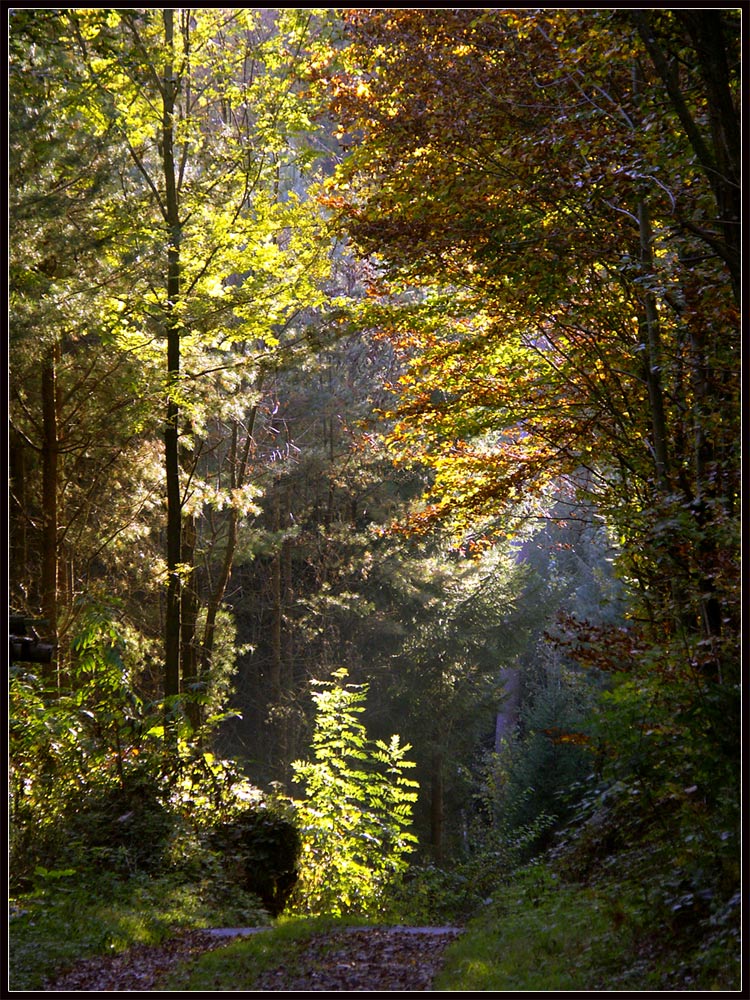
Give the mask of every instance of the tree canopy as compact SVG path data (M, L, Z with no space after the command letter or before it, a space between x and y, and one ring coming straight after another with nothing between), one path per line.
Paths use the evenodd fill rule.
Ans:
M350 12L348 64L330 76L337 109L355 148L342 166L329 201L362 251L376 255L382 267L377 315L406 364L395 390L390 441L396 454L430 464L435 476L422 519L454 519L459 527L511 513L559 477L574 478L607 513L649 590L671 588L678 597L670 612L707 638L717 638L728 615L736 625L736 578L725 560L724 534L736 516L739 492L739 333L737 303L738 161L739 108L736 16L731 12L631 14L621 11L388 11ZM418 282L424 293L417 300L405 290ZM643 541L657 557L645 566Z

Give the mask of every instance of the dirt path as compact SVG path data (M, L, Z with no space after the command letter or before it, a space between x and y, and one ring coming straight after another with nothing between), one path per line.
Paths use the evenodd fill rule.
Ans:
M253 985L253 991L270 992L305 992L312 991L343 992L428 991L441 965L445 948L461 931L457 928L397 928L353 928L314 936L300 954L296 954L293 965L280 961L278 967L263 974ZM222 946L247 930L218 932L198 931L184 933L159 946L140 946L120 955L88 960L46 986L46 991L91 992L128 991L155 992L166 975L175 965L197 957L204 952Z
M254 986L256 990L301 992L310 991L343 992L429 991L441 964L446 946L461 932L454 928L363 928L328 934L315 938L297 962L293 974L282 964L276 969L262 975Z
M153 992L157 987L158 982L177 964L196 958L201 954L226 944L226 938L221 938L202 931L191 931L182 933L158 946L138 946L117 955L99 957L85 960L66 973L46 984L45 991L75 992L80 991L134 991Z

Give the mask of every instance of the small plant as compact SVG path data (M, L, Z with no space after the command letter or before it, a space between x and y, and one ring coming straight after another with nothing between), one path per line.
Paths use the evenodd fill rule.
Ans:
M412 851L417 838L409 832L412 804L416 799L417 782L407 778L404 772L415 765L404 757L411 747L401 744L397 735L388 742L368 740L365 727L357 718L363 711L368 686L345 684L346 670L336 671L333 682L318 682L319 689L313 696L317 708L316 725L312 741L313 761L296 761L293 766L296 775L305 785L307 798L298 809L303 843L301 875L296 894L298 910L314 914L375 913L382 908L389 885L407 867L406 856Z

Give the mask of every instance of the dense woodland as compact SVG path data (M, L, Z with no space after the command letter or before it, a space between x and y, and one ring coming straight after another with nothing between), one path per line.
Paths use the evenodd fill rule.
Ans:
M389 915L421 922L471 918L497 887L535 860L568 884L612 892L615 925L663 988L738 988L740 749L740 12L729 9L13 9L9 14L9 305L10 609L10 834L12 895L29 899L88 878L151 879L260 902L268 913Z

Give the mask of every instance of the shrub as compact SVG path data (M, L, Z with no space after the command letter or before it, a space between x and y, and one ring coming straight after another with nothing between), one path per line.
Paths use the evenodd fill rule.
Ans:
M133 768L123 773L122 779L113 784L100 784L89 789L84 797L77 802L70 802L61 813L60 820L71 842L90 864L113 871L129 872L154 870L161 865L174 825L174 816L163 802L163 791L158 781L143 768Z
M345 684L346 670L336 671L333 682L321 682L313 697L317 707L316 724L312 742L314 761L297 761L292 765L297 777L305 783L307 798L299 807L303 846L300 882L295 896L298 910L313 914L375 913L384 906L387 889L406 867L406 859L417 839L408 831L417 784L403 773L414 764L404 759L411 746L401 746L398 735L388 743L369 740L364 726L357 718L364 710L367 687Z
M301 849L301 839L298 829L290 817L282 814L281 809L262 805L247 809L214 829L209 836L209 844L218 857L223 868L235 884L258 896L271 916L278 916L283 910L298 879L298 866Z
M233 763L216 759L205 747L219 716L209 719L198 734L181 724L183 704L175 698L170 705L143 703L132 684L135 666L131 651L110 609L95 604L81 610L79 631L72 641L68 668L69 690L46 689L43 680L22 666L12 665L10 695L10 809L11 887L26 892L39 883L39 872L71 869L105 871L122 874L167 872L198 885L209 870L217 887L239 884L241 891L263 899L270 912L278 912L291 888L299 844L292 820L270 810L263 793L249 785ZM214 851L210 834L237 839L230 849ZM175 727L167 732L167 706L175 719Z

